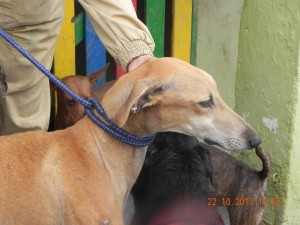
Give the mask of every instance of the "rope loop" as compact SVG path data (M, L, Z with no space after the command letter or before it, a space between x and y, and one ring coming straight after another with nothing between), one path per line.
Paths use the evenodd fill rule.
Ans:
M103 107L99 104L97 100L93 98L89 98L86 100L90 103L90 107L88 108L92 109L96 109L97 111L100 115L105 114Z

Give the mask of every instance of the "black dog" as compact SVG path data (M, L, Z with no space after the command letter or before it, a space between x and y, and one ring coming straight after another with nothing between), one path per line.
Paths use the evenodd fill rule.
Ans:
M158 214L164 206L180 195L185 195L189 194L196 195L194 199L202 198L209 193L207 186L209 177L211 185L209 184L210 196L207 200L208 205L226 206L227 207L231 225L257 225L261 223L264 210L267 206L259 202L267 199L267 178L271 168L269 158L263 148L257 147L254 151L262 163L262 170L257 170L240 161L229 154L214 147L202 143L198 143L197 139L186 135L173 133L160 133L149 147L145 162L140 175L132 191L136 207L136 211L133 221L133 225L145 225ZM222 203L223 199L230 200L232 204ZM218 183L218 189L216 185L215 179Z
M209 187L209 180L214 187L218 186L213 177L213 171L209 151L199 145L197 139L181 134L168 132L166 133L159 133L153 143L149 146L148 151L143 168L131 192L133 196L136 210L132 221L132 225L177 224L191 224L222 225L224 223L216 208L208 206L208 196L210 196Z

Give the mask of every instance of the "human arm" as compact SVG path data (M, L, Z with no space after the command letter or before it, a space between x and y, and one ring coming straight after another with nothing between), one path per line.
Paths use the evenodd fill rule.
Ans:
M118 64L120 64L125 71L131 70L151 56L153 56L154 42L148 29L137 17L134 9L131 0L79 0L80 3L89 17L96 32L107 50L114 58Z

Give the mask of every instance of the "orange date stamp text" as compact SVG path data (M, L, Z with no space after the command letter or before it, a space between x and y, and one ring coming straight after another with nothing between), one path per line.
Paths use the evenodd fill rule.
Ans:
M215 197L212 197L208 198L208 206L235 206L239 207L244 206L266 206L270 204L273 206L281 206L282 204L282 200L280 197L276 198L273 198L269 199L265 197L266 198L261 198L241 197L237 197L233 198L229 197L223 197L219 198Z

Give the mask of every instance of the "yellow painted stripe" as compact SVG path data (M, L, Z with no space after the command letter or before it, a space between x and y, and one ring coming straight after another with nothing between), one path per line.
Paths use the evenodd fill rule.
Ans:
M187 62L190 62L191 47L191 43L192 15L192 0L173 0L173 13L172 36L172 41L171 52L172 56L183 60Z
M75 14L74 7L74 0L66 0L65 3L65 16L61 32L58 38L54 58L54 74L60 78L62 78L68 75L75 75L75 37L74 12Z

